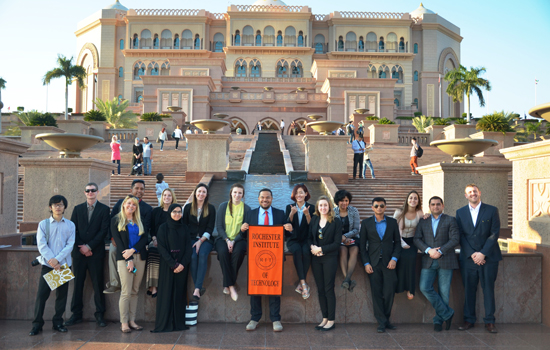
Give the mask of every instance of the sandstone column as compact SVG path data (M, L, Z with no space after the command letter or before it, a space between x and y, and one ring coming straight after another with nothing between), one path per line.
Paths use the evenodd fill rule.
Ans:
M303 142L306 146L305 169L308 173L307 180L319 180L320 176L327 175L331 177L335 183L348 183L347 158L347 145L348 137L341 137L334 135L308 135L303 138Z
M188 154L186 180L188 182L198 182L206 173L213 174L215 179L222 179L227 177L227 170L229 166L229 148L232 138L230 134L184 134L188 141Z

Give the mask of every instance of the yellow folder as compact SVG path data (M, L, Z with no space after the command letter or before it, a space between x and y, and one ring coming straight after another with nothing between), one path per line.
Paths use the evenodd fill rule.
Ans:
M43 277L49 286L52 291L56 289L60 286L66 283L75 278L75 277L71 270L66 263L61 266L61 270L53 270L43 276Z

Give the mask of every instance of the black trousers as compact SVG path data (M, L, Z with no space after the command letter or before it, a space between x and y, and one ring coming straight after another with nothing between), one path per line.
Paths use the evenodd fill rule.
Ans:
M250 296L251 312L251 320L259 322L262 316L262 296ZM273 322L281 320L280 311L280 296L269 296L270 320Z
M42 328L44 324L43 316L46 303L50 295L51 290L44 278L42 276L54 270L46 266L42 265L41 276L38 285L37 296L35 306L34 319L32 323L34 327ZM56 289L55 314L52 320L54 326L63 325L63 314L66 308L68 291L68 283L66 283Z
M223 276L223 287L235 286L237 278L238 272L244 260L248 243L244 240L235 241L233 248L233 252L229 253L226 241L222 239L218 239L215 243L215 248L218 254L218 260L219 260Z
M175 149L178 149L179 142L180 138L174 138L176 142Z
M377 265L373 267L374 272L368 275L369 277L372 295L374 315L380 326L385 326L389 323L389 319L391 314L397 282L397 278L396 271L388 269L386 264L383 263L382 258L381 257Z
M354 153L353 162L353 177L355 180L356 176L357 166L359 169L359 176L361 179L363 172L363 153Z
M120 175L120 168L121 168L120 164L120 160L112 160L112 163L115 164L115 163L118 164L118 175ZM114 169L112 172L113 176L115 174Z
M336 298L334 289L336 274L338 267L338 262L337 255L331 255L327 256L320 256L322 257L313 256L311 265L318 291L318 297L323 319L326 318L330 321L334 321L335 319Z
M301 243L293 241L286 244L289 250L293 255L294 264L299 278L301 280L305 280L309 269L310 268L312 256L311 255L310 248L307 241Z
M96 318L102 317L105 311L105 297L103 292L104 280L104 276L103 272L104 266L104 255L98 256L85 257L78 251L76 252L81 256L73 256L73 272L75 276L74 283L73 297L71 304L71 311L74 318L81 319L83 316L83 300L84 288L86 277L86 272L89 272L94 292L94 299L96 310L94 315Z
M494 315L496 307L495 306L494 287L498 272L498 262L487 262L481 266L475 264L471 258L467 258L465 262L461 260L461 273L465 292L464 313L464 321L472 323L476 323L476 297L478 284L481 284L483 291L484 306L485 312L484 323L495 323L495 319Z

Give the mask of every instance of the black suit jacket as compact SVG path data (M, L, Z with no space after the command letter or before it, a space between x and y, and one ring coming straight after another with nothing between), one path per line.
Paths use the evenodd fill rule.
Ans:
M462 260L471 259L471 255L476 252L480 252L485 255L487 262L496 262L502 260L502 256L498 241L500 229L500 220L498 210L496 207L483 203L481 204L475 226L474 226L468 205L457 210L456 215L457 222L460 234L460 243L461 247L460 258Z
M387 226L382 241L377 233L376 226L375 217L373 216L362 221L360 232L360 249L362 261L364 265L369 263L374 267L378 264L380 257L380 252L382 249L382 263L387 266L392 257L399 259L401 252L401 237L399 231L398 225L396 220L388 216L385 217Z
M342 232L342 226L340 218L335 217L331 223L326 224L323 230L323 239L319 239L319 228L320 217L316 215L313 215L309 227L308 242L309 246L314 245L321 247L324 256L337 256L341 242Z
M210 240L213 245L214 243L214 237L212 237L213 232L215 227L216 215L216 209L214 205L208 203L208 208L209 214L205 217L202 212L200 220L197 223L197 217L191 214L191 203L189 203L183 207L183 217L182 219L188 230L191 240L195 239L197 236L202 237L205 232L210 233Z
M150 230L152 212L153 208L143 200L139 202L140 216L146 235L148 235ZM121 198L123 199L118 200L112 210L111 215L111 219L117 215L121 211L121 206L125 198Z
M433 248L439 247L443 255L438 260L439 267L443 269L458 269L459 267L454 249L459 243L459 233L457 224L455 218L441 213L435 236L434 235L432 225L432 217L425 219L420 219L419 223L416 228L414 243L423 254L428 247ZM424 254L422 258L422 268L426 269L430 268L434 260L428 254Z
M127 226L124 231L118 231L118 217L113 217L111 220L111 232L115 241L116 245L116 260L124 260L128 261L133 260L133 256L130 256L130 258L126 259L121 255L123 251L130 248L129 245L129 234ZM139 241L133 247L137 252L138 250L142 260L146 260L148 254L146 247L148 241L147 234L143 233L140 237Z
M110 210L108 206L97 201L90 222L88 219L88 213L87 202L75 206L71 216L71 220L75 225L76 231L74 248L72 252L72 257L77 258L86 257L79 252L79 245L88 245L92 251L92 257L103 257L105 253L105 245L104 241L109 232L110 216Z
M290 210L291 212L291 207L296 205L296 203L293 204L287 205L285 212L285 216L287 220L287 223L291 223L293 227L293 230L287 240L288 243L295 242L302 243L308 240L309 229L309 225L306 219L304 214L300 225L298 216L297 212L293 217L292 221L289 220ZM310 203L306 202L305 207L309 207L309 212L312 219L315 211L315 205L311 205Z
M284 211L273 207L271 207L273 216L273 225L283 225L287 222ZM245 214L245 218L243 223L247 223L251 226L257 226L258 222L259 208L254 209L249 211ZM248 235L248 230L240 233L244 239L247 239ZM284 230L285 235L288 235L288 231Z

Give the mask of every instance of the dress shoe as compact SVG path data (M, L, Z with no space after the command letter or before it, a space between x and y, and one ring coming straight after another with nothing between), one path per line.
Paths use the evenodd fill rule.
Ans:
M283 327L280 321L277 321L273 322L273 331L276 332L281 332L283 331Z
M349 289L349 287L350 285L348 280L344 280L341 286L342 289Z
M62 325L55 325L51 328L55 331L59 332L64 333L68 331L66 327Z
M350 282L349 289L347 289L351 292L353 292L354 288L356 287L357 283L355 280L351 280Z
M453 316L454 318L454 313L449 319L445 320L445 330L450 330L452 322Z
M377 331L379 333L384 333L385 331L385 326L378 326Z
M498 333L498 331L494 323L487 323L489 324L485 324L485 329L490 333Z
M258 322L256 321L251 320L247 325L246 328L247 331L253 331L257 328Z
M77 318L73 316L68 319L68 320L63 323L64 326L72 326L76 324L81 323L83 322L82 318Z
M474 328L475 324L468 322L464 322L464 324L458 328L458 329L462 331L472 329L470 328Z
M42 330L42 328L40 327L33 327L31 331L29 332L29 336L35 336L39 334Z
M335 324L333 324L333 325L327 328L328 327L323 327L319 330L324 331L329 331L335 329Z
M386 327L384 328L391 330L396 330L397 328L397 327L390 323L387 323Z
M441 332L443 327L442 326L441 324L434 324L434 331L437 332Z
M321 330L324 326L317 325L316 327L315 325L315 329L317 330Z
M107 325L104 319L102 318L104 317L97 317L96 320L96 324L100 327L106 327Z

